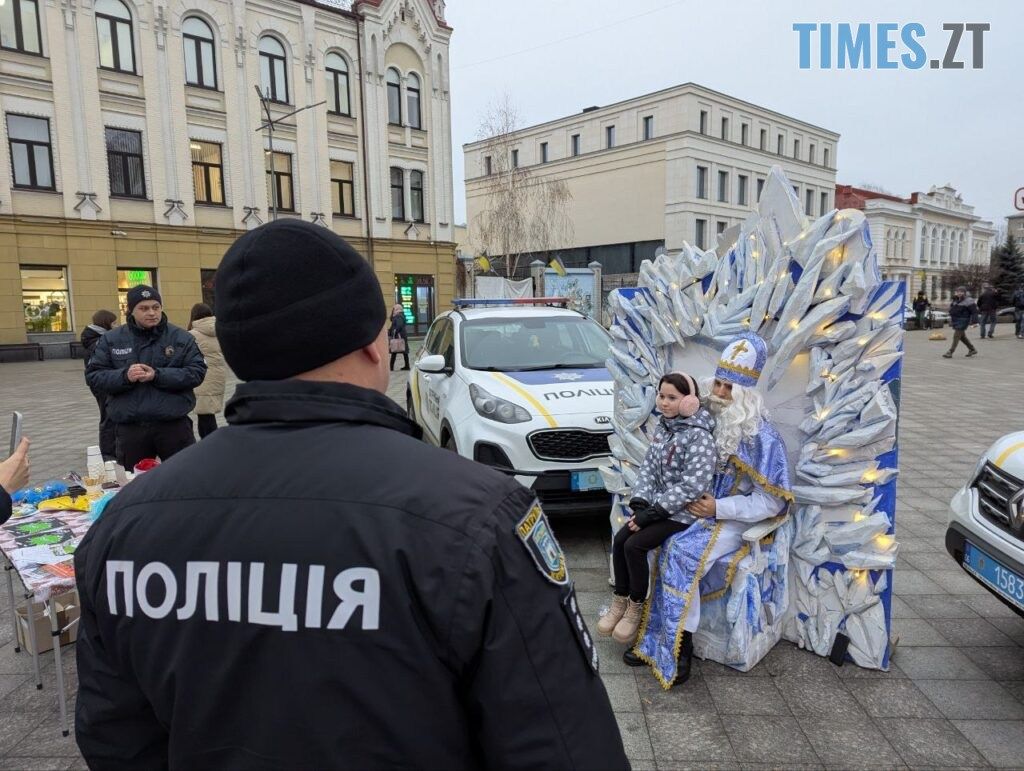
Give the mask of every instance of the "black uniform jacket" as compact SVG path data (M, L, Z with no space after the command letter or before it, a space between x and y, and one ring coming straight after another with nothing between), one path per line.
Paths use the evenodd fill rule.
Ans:
M81 597L76 728L79 747L92 768L523 768L629 768L603 683L591 667L596 660L561 554L531 493L501 473L418 441L419 430L383 395L349 385L284 381L242 384L225 411L230 424L133 482L114 499L83 540L74 558Z
M204 382L207 366L193 336L184 330L168 323L165 314L158 326L148 330L139 327L130 316L128 323L104 334L97 343L88 363L86 378L88 385L94 390L108 395L107 414L116 423L139 423L174 420L188 415L195 407L194 388ZM128 367L137 363L147 364L156 370L156 379L145 383L132 383L127 378Z

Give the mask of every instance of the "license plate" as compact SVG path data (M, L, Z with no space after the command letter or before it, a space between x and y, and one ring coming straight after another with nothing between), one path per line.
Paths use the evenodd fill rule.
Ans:
M587 471L573 471L570 478L571 488L574 491L583 491L604 490L604 482L599 471L595 470L589 470Z
M1019 608L1024 610L1024 578L1014 571L1009 569L986 552L966 541L963 567L1000 595L1008 600Z

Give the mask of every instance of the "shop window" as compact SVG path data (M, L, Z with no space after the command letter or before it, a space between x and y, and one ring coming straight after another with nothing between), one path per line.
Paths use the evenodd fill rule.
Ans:
M424 334L430 326L435 314L435 292L434 277L429 275L398 274L395 278L395 301L402 305L406 321L410 334L419 335Z
M72 332L68 282L67 277L67 268L60 266L20 266L23 306L26 331L32 333Z
M141 285L156 287L156 274L154 270L142 268L130 268L126 269L118 269L117 274L118 308L119 319L122 324L127 322L127 294L131 288Z

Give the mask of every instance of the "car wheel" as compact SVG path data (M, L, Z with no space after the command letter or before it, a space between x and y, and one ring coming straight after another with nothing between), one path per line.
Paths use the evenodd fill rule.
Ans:
M457 446L453 436L449 436L444 443L444 449L451 451L457 454L458 452Z
M408 418L414 422L416 421L415 409L411 395L411 393L407 392L407 414Z

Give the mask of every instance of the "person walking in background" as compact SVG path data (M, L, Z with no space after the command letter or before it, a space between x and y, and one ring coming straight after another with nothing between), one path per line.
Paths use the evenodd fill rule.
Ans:
M974 299L968 296L966 288L961 286L955 290L953 300L949 309L950 322L954 332L953 342L948 352L943 354L943 358L951 358L959 343L963 342L968 348L967 358L977 355L977 350L967 338L965 333L968 327L977 323L978 317L978 308Z
M93 314L92 323L83 330L80 339L85 354L84 363L87 372L91 358L101 337L112 329L117 318L114 313L108 310L98 310ZM98 404L100 416L99 427L99 446L104 461L116 460L116 445L114 424L107 416L107 394L89 386Z
M213 311L207 304L199 303L192 306L188 330L194 337L207 366L206 376L201 384L194 389L196 398L196 412L198 420L198 431L201 439L213 432L217 427L216 417L223 409L226 384L226 367L215 329L216 322Z
M30 477L30 466L28 452L30 443L28 438L23 437L14 453L4 461L0 463L0 524L6 522L14 512L11 497L15 491L28 485Z
M127 295L128 323L103 335L97 344L87 369L87 381L91 387L107 395L108 415L115 425L118 462L129 471L142 459L158 457L165 460L195 442L191 421L188 416L195 406L194 388L203 382L207 367L194 338L186 331L169 323L157 289L140 284L130 289Z
M977 310L980 314L981 320L981 339L986 339L986 327L988 328L987 339L993 339L997 315L999 298L997 291L993 288L991 284L985 283L977 301Z
M930 307L930 303L924 290L920 290L914 300L912 305L916 318L917 329L922 331L925 327L925 320L926 314Z
M1024 339L1024 286L1021 286L1016 289L1012 298L1012 304L1014 309L1015 323L1015 334L1018 339Z
M397 303L392 306L390 321L390 326L388 334L390 357L390 369L393 371L397 356L401 354L405 360L403 370L409 370L408 345L408 336L403 306Z

